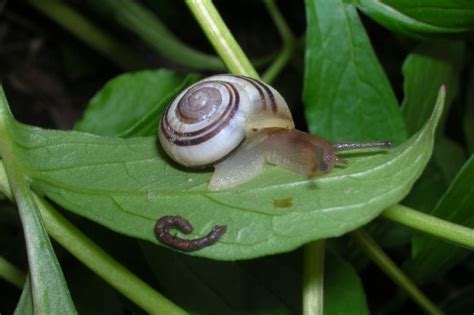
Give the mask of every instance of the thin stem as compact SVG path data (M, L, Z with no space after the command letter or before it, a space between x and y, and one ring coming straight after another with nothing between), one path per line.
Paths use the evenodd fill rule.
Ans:
M222 71L225 69L224 64L218 57L206 54L192 48L180 40L162 23L154 13L135 1L127 0L107 0L102 2L110 9L118 23L134 32L157 51L171 60L179 64L193 69L204 70L217 70Z
M406 292L409 297L429 314L439 315L443 313L436 305L429 300L403 272L385 253L371 237L366 232L360 229L351 233L352 237L361 248L378 267L391 279Z
M186 0L186 3L200 25L209 40L218 54L222 59L230 72L240 75L244 75L255 78L259 78L258 74L236 41L227 27L213 4L211 0Z
M59 243L78 259L107 282L121 293L146 311L153 314L157 313L162 314L187 314L186 312L167 299L136 276L115 260L73 225L42 198L33 193L32 194L33 199L41 214L42 220L48 233ZM5 172L5 167L0 159L0 167L1 171Z
M323 315L324 280L324 269L325 247L325 240L318 240L305 245L304 250L303 291L303 315Z
M100 53L121 67L128 70L134 70L144 68L147 66L141 57L136 54L126 46L119 42L114 38L93 24L69 6L57 0L29 0L30 4L69 31L81 40Z
M147 312L153 314L188 314L186 312L167 299L120 264L80 231L43 199L35 195L34 197L40 211L49 234L59 243L78 259L112 286Z
M25 273L9 262L4 258L0 256L0 278L2 278L6 280L20 289L22 289L24 285L26 278L26 277Z
M262 76L262 78L265 82L270 83L274 80L286 65L290 59L294 52L296 48L296 44L297 40L286 22L278 7L273 0L264 0L264 3L279 33L283 43L283 46L278 56L273 63L265 72Z
M441 239L470 249L474 249L474 229L466 227L444 220L432 216L401 205L395 205L386 209L381 213L381 217L388 220L399 223Z

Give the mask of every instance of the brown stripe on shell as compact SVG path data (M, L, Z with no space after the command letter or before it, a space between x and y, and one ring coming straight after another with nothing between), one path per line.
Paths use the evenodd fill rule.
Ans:
M274 95L270 88L267 85L260 81L250 77L238 75L230 75L230 76L242 79L250 83L259 90L259 93L262 98L262 94L260 94L261 89L262 87L268 95L269 98L271 103L271 107L273 112L276 113L278 112L278 107L276 103ZM266 99L265 102L265 108L263 109L266 109ZM258 88L257 85L261 87L261 88Z
M272 111L275 113L278 112L278 108L273 93L269 87L265 84L257 80L250 78L249 79L253 81L257 84L264 88L270 99Z
M167 139L169 141L179 146L187 146L196 145L204 142L213 137L229 124L231 120L235 115L239 108L240 98L237 90L233 85L223 81L214 81L222 84L229 90L229 103L227 106L225 111L211 124L199 130L184 133L178 132L170 127L167 115L168 109L163 117L161 127L162 133ZM208 132L201 136L193 138L189 138L203 133Z
M266 98L264 92L260 86L252 79L244 76L238 76L234 75L233 77L239 78L244 80L251 84L257 90L259 94L262 105L262 109L265 110L267 109L267 103Z

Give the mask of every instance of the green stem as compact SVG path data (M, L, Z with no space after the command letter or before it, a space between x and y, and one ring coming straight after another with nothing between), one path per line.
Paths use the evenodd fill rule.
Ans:
M34 202L38 208L47 231L53 238L83 263L126 297L149 313L176 314L188 314L157 292L115 260L81 232L65 218L43 199L33 193ZM2 160L0 162L0 171L5 172ZM8 185L8 191L11 191Z
M0 278L2 278L6 280L20 289L22 289L24 285L26 278L26 277L25 273L12 264L2 257L0 257Z
M303 315L323 315L324 279L324 268L325 248L325 244L324 240L318 240L305 245L304 250L303 284Z
M81 40L106 57L124 69L131 70L146 68L147 65L142 61L143 59L127 47L105 32L93 24L73 9L67 5L58 0L29 0L30 4L69 31Z
M283 46L280 53L273 63L265 72L262 76L262 79L266 82L271 83L278 75L286 65L292 56L296 48L296 44L297 40L286 22L278 7L273 0L264 0L264 3L279 33L283 43Z
M38 205L48 231L51 236L79 260L124 295L139 306L144 310L152 314L187 314L186 312L174 304L137 277L114 259L92 241L80 231L43 199L35 195L35 200Z
M118 23L134 32L157 51L169 59L179 64L193 69L202 70L219 70L221 71L225 69L223 62L217 57L206 54L192 48L179 40L158 18L153 12L147 9L135 1L127 0L107 0L102 2L110 9L110 11L115 17Z
M72 314L76 312L74 305L60 266L56 257L38 208L33 198L33 194L29 186L29 181L23 173L16 157L12 138L10 133L11 121L9 120L11 113L2 108L3 113L0 113L0 153L2 157L2 168L5 162L5 172L7 176L12 195L16 202L20 219L22 224L27 253L29 271L31 279L31 289L34 308L35 312L39 314L46 313L63 313ZM5 102L3 91L0 88L0 103Z
M231 73L249 76L255 78L259 78L258 74L236 41L227 27L213 4L210 0L186 0L186 3L198 22L211 43Z
M39 207L42 216L49 234L59 243L78 259L112 286L147 312L153 314L188 314L186 312L167 299L136 276L115 260L73 225L43 199L35 195L34 198Z
M434 217L401 205L395 205L386 209L381 213L381 217L407 226L441 239L470 249L474 249L474 229L469 228Z
M384 252L378 245L366 232L360 229L351 233L352 237L361 248L378 267L391 279L407 293L413 300L415 302L429 314L439 315L444 313L440 309L429 300L403 272Z

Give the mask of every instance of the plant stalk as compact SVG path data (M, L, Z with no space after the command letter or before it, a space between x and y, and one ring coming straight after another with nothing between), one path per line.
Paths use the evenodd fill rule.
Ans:
M318 240L310 243L304 246L303 287L303 315L323 315L324 285L324 270L325 248L325 240Z
M280 52L274 62L270 65L262 76L262 78L265 82L270 83L275 79L287 64L296 49L296 45L297 41L294 35L278 7L273 0L264 0L264 3L279 33L282 40L283 46Z
M410 298L429 314L438 315L442 315L443 313L434 303L425 296L423 292L419 290L416 286L390 258L385 253L373 239L363 230L359 229L351 233L351 236L360 247L369 257L388 277L405 291Z
M49 234L59 243L85 265L101 277L116 289L148 313L153 314L188 314L182 309L156 291L119 263L85 235L43 199L34 194L35 200L39 208Z
M0 256L0 278L2 278L14 285L21 290L23 288L26 278L26 277L25 273L9 262L4 258Z
M259 78L258 74L230 32L216 8L210 0L186 0L186 3L189 8L218 54L222 59L230 72L234 74L252 77L257 79Z
M474 229L466 227L441 219L435 217L398 204L390 207L386 209L381 213L381 217L388 220L402 224L409 227L441 239L469 249L474 249Z

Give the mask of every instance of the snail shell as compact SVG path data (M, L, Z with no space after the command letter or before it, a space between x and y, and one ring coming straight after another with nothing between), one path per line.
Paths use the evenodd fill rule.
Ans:
M223 74L212 76L198 82L181 92L166 109L160 122L159 139L162 146L169 156L178 163L190 167L201 167L212 164L215 170L208 187L210 191L230 188L250 180L262 172L266 163L280 166L308 176L316 176L324 174L332 170L336 163L343 164L347 163L334 154L339 151L370 147L385 148L390 146L390 142L354 143L342 143L332 144L323 138L296 130L288 107L282 96L272 87L260 81L248 77Z
M214 163L222 159L235 149L248 135L257 130L273 127L289 129L294 127L292 116L284 99L274 88L260 81L245 77L230 75L215 75L200 81L186 89L175 98L166 110L161 120L159 136L161 144L169 156L180 164L191 167L199 167Z

